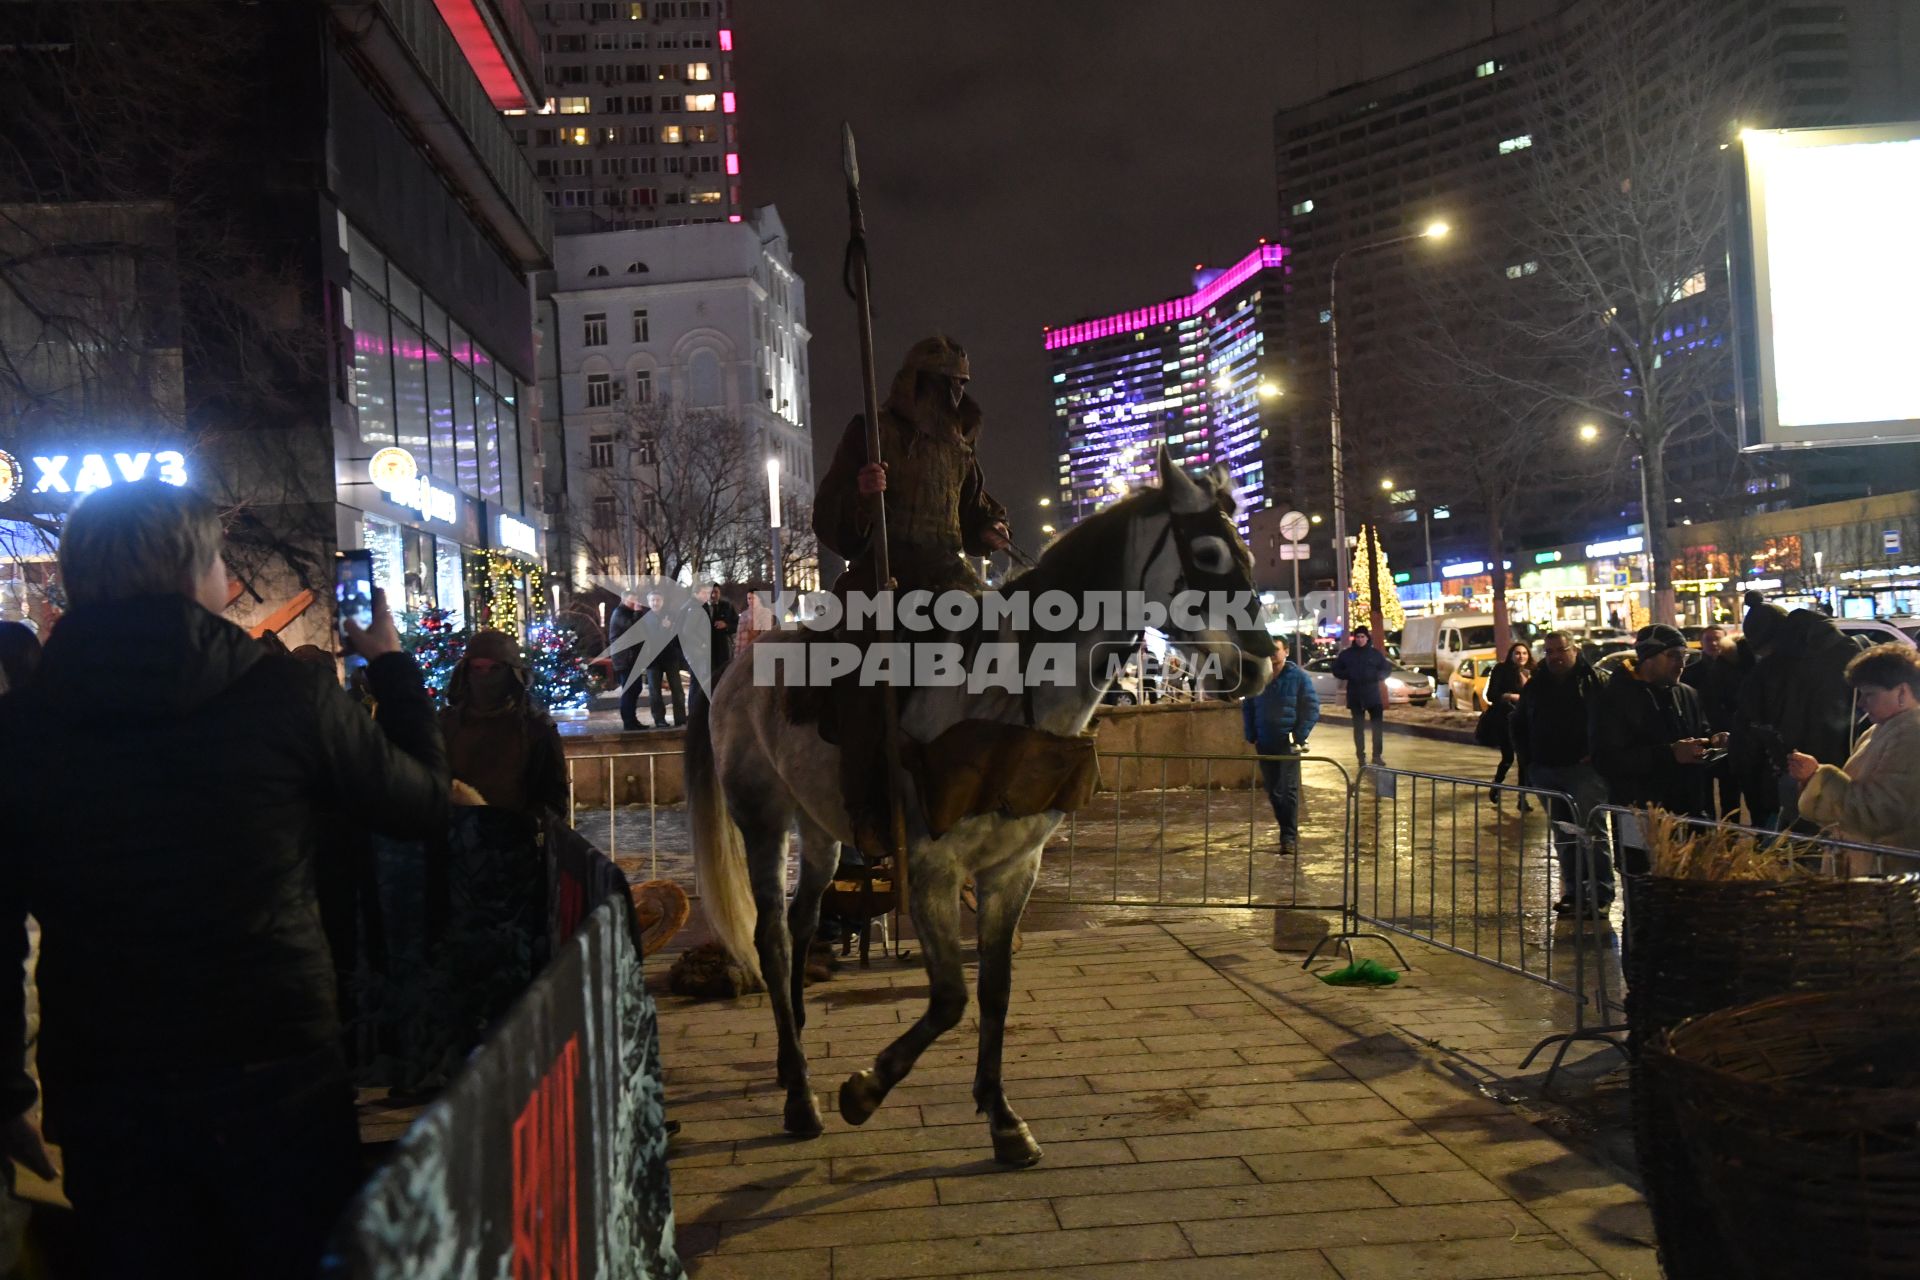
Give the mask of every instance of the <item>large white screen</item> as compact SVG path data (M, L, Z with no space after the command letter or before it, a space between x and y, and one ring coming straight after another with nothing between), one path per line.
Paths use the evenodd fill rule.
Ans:
M1760 388L1766 438L1771 444L1860 442L1910 436L1920 429L1920 138L1887 138L1887 128L1864 130L1789 131L1746 135L1759 318Z

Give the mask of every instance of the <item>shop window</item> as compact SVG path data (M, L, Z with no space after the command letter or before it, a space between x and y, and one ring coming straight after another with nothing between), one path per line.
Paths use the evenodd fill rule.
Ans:
M435 563L436 593L439 606L448 610L448 621L456 631L466 627L465 597L462 548L458 544L446 538L435 538Z
M405 610L417 614L423 610L434 606L437 581L436 569L433 556L434 536L418 530L406 529L402 531L403 569Z
M393 396L393 371L389 331L389 312L380 300L368 294L348 294L354 349L354 392L361 441L366 444L389 445L394 443Z
M384 591L391 605L407 600L401 526L374 515L363 515L362 520L362 540L372 559L374 584Z
M455 464L456 487L470 494L477 492L477 466L474 411L475 388L473 375L467 367L456 367L454 374Z

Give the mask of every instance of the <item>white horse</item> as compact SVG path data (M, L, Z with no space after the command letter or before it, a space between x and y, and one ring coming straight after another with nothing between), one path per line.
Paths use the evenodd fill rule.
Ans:
M716 939L765 981L778 1033L778 1080L787 1089L784 1130L800 1138L819 1134L823 1127L800 1039L805 1020L802 958L817 926L821 899L853 830L841 793L838 751L812 726L789 721L780 688L754 683L751 661L736 661L719 682L707 714L696 710L685 745L690 821L702 910ZM927 829L905 778L909 825L907 860L911 914L931 988L924 1016L839 1088L840 1113L851 1125L863 1123L933 1041L960 1021L966 1007L959 894L968 877L977 885L980 1037L973 1097L988 1118L996 1161L1022 1167L1038 1161L1041 1149L1002 1091L1001 1063L1015 931L1036 878L1044 843L1064 815L1056 810L1025 817L972 816L935 839ZM1233 499L1223 467L1197 482L1174 464L1163 446L1158 459L1161 487L1141 491L1082 522L1043 553L1034 569L1007 584L1008 592L1128 593L1166 607L1183 591L1232 592L1253 616L1252 559L1232 524ZM1085 730L1111 679L1105 655L1132 653L1140 636L1116 618L1082 609L1078 628L1059 638L1074 645L1076 680L1019 693L951 687L917 688L900 716L903 735L923 744L964 719L1025 723L1061 736ZM1251 695L1265 682L1274 642L1260 626L1227 625L1189 615L1166 623L1175 644L1215 658L1204 684L1210 694ZM788 832L798 822L803 860L797 890L782 916ZM1006 630L987 640L1016 641Z

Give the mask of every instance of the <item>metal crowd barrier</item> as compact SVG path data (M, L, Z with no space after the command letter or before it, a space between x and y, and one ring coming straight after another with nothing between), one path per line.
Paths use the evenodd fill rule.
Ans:
M675 879L691 892L694 881L685 799L683 753L677 749L568 756L567 765L569 791L568 822L612 858L645 856L649 879Z
M1355 794L1354 842L1349 855L1343 926L1313 947L1302 966L1311 965L1325 947L1345 948L1350 958L1357 939L1384 941L1403 968L1411 968L1394 937L1408 937L1528 980L1574 999L1573 1029L1546 1037L1526 1056L1524 1067L1549 1045L1560 1045L1546 1079L1549 1086L1572 1042L1594 1040L1622 1047L1612 1024L1588 1022L1593 1012L1607 1009L1610 918L1591 898L1591 846L1577 820L1575 800L1564 792L1376 766L1364 770ZM1577 871L1570 884L1559 861L1562 848ZM1563 899L1573 904L1566 917L1555 909Z
M1050 839L1031 901L1051 905L1102 907L1147 906L1340 911L1346 854L1353 836L1352 779L1346 767L1332 758L1309 755L1100 752L1101 789L1087 808L1068 815ZM1300 853L1285 855L1258 763L1264 759L1300 768Z

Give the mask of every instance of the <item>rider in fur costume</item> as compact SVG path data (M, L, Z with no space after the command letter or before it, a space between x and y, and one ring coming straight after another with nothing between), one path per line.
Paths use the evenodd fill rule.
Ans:
M868 462L865 417L852 419L815 496L814 529L821 543L850 562L833 587L836 593L874 592L890 584L876 583L869 549L877 494L883 492L890 566L895 590L980 591L983 585L968 556L984 556L1009 545L1005 507L987 494L975 452L982 421L980 406L965 392L971 369L965 350L948 338L936 335L912 346L880 412L881 463ZM875 854L890 846L879 690L850 681L842 691L833 730L841 750L843 789L860 847Z

